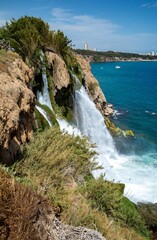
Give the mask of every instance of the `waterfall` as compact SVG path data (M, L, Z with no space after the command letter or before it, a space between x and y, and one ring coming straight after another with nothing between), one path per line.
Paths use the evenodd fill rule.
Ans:
M96 150L98 153L98 160L99 164L103 166L105 170L98 170L95 172L93 172L94 176L97 177L101 174L99 173L105 173L106 177L111 180L115 179L115 174L112 164L113 160L117 161L118 155L113 140L105 124L104 123L104 119L100 112L99 111L95 106L95 105L86 92L85 88L82 85L81 88L75 90L74 107L74 115L77 127L83 135L84 135L88 136L91 142L96 144Z
M46 68L44 65L42 68L42 77L44 85L43 90L42 92L38 91L37 92L37 98L38 102L42 105L45 105L48 106L52 111L52 107L49 95L48 89L48 85L46 73ZM43 59L44 55L42 51L41 54L40 58L42 63L43 63Z
M47 121L50 127L52 126L52 125L51 121L50 121L48 116L46 112L40 107L36 105L36 109L40 112Z
M53 111L53 110L50 99L49 94L48 87L48 83L46 73L46 67L43 65L42 67L42 78L44 86L43 85L43 90L41 93L38 89L37 94L37 101L42 105L44 105L48 107ZM48 123L50 127L51 125L52 127L52 124L48 116L48 115L45 110L44 110L39 106L36 105L36 109L41 113ZM44 53L41 51L40 59L42 63L43 64L43 62Z
M77 136L81 136L81 133L77 127L73 125L68 123L67 121L63 119L57 118L57 121L59 125L61 131L65 131L69 133L71 135Z
M131 200L136 203L140 201L145 202L157 202L157 180L157 173L156 169L149 165L145 165L139 156L135 155L130 156L119 154L115 146L113 139L110 134L104 122L104 118L98 110L93 102L89 97L84 87L79 85L79 88L77 83L76 89L74 95L74 115L76 126L82 134L87 136L91 142L97 144L95 149L98 153L97 162L104 168L102 169L93 171L93 175L97 178L101 174L105 174L105 178L112 181L124 183L125 185L124 195L125 195ZM147 158L150 156L141 156ZM79 81L76 79L77 82Z

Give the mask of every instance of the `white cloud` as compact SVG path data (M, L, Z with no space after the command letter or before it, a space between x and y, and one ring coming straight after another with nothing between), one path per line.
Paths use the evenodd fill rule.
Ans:
M71 11L67 9L58 8L54 8L53 10L52 8L52 16L53 16L55 20L60 21L68 21L69 20L70 22L71 19L71 15L72 17Z
M106 19L98 18L88 15L74 15L72 11L68 9L56 8L52 10L52 18L50 22L49 22L51 27L56 30L59 29L64 32L77 48L83 48L85 42L88 42L89 48L93 49L96 48L102 50L109 50L120 51L129 52L127 51L134 52L139 52L151 50L150 47L155 50L156 49L157 35L148 33L124 34L121 33L121 30L123 30L122 26L119 25Z
M119 29L122 28L117 24L115 24L107 20L87 15L74 15L71 10L58 8L56 8L52 10L52 16L51 27L56 30L59 29L63 31L67 36L73 40L76 44L81 41L81 44L86 41L90 39L93 41L100 39L105 39L105 35L111 34L115 32Z
M157 2L152 3L148 2L149 3L145 3L141 6L144 8L157 8Z
M99 18L96 18L92 16L86 15L72 15L74 14L70 11L72 10L57 8L56 8L52 10L52 14L53 20L52 22L55 28L62 29L72 29L76 31L78 30L78 29L83 31L87 30L90 31L92 30L96 32L100 29L106 32L107 31L113 32L117 30L120 26L119 26L116 24L111 23L110 21Z

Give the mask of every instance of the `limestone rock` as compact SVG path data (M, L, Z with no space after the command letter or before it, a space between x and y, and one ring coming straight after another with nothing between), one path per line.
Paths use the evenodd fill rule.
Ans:
M107 103L107 101L100 87L98 82L91 72L91 68L88 61L81 55L77 54L76 53L76 57L78 61L79 62L81 67L84 74L85 86L88 93L91 97L95 103L97 108L98 108L103 115L106 116L112 115L114 111L113 110L112 105Z
M66 68L66 64L65 63L61 57L55 53L51 52L46 52L46 54L48 62L49 67L51 72L50 72L53 78L54 84L55 84L55 88L59 90L64 87L66 88L69 85L70 81L70 77Z
M31 70L20 58L16 56L16 58L9 61L5 63L5 72L1 67L0 72L0 99L1 97L0 106L0 162L7 163L11 163L17 153L20 149L20 145L26 142L31 140L33 135L32 127L33 123L33 116L35 101L34 95L32 91L27 86L29 82L32 78L33 74Z

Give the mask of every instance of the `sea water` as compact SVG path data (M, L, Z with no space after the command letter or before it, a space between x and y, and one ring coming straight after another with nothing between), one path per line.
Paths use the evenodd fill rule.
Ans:
M116 148L119 154L119 163L113 159L111 163L116 172L116 179L126 184L125 193L129 198L135 202L141 201L144 202L157 202L157 62L122 62L118 63L103 63L91 64L92 72L97 79L108 101L114 105L115 113L112 119L116 125L123 129L132 129L135 135L135 138L128 138L126 139L121 137L114 140L115 142Z

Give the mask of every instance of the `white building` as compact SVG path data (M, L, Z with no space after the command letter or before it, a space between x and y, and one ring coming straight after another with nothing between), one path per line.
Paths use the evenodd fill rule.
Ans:
M84 45L84 49L87 50L88 50L88 43L85 43Z
M155 56L155 52L153 50L150 54L151 56Z

